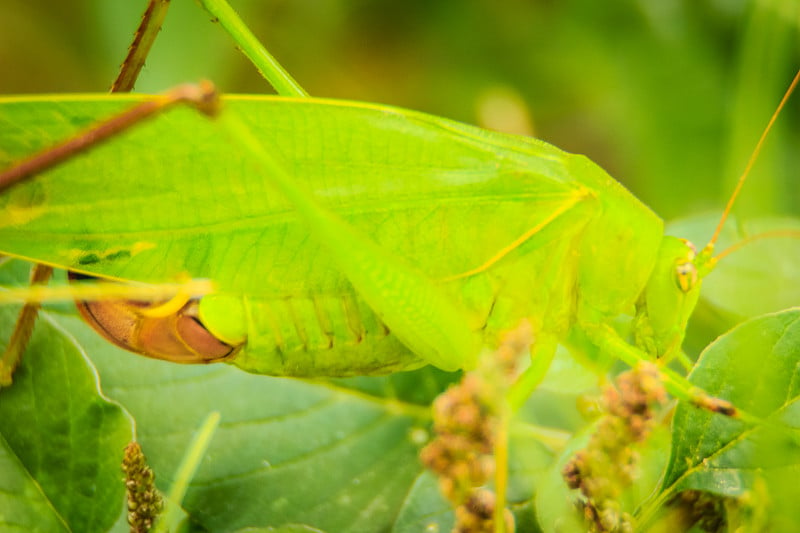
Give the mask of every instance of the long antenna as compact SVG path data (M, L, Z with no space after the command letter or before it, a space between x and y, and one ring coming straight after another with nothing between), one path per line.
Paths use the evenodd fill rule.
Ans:
M739 194L753 166L761 151L766 138L777 118L800 80L800 70L798 70L791 83L770 119L751 155L744 170L741 175L733 192L729 199L714 233L704 252L711 252L717 240Z

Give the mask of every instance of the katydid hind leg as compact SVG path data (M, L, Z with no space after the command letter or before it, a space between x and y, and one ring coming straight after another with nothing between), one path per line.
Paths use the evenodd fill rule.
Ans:
M457 304L449 299L434 282L418 270L378 245L367 236L321 205L315 198L296 183L275 147L267 147L264 141L257 138L242 119L229 113L224 113L219 119L230 135L250 153L263 175L268 176L275 188L289 200L307 225L312 235L324 246L359 293L387 326L408 348L439 368L451 371L475 366L480 344L479 335L468 327L469 321Z

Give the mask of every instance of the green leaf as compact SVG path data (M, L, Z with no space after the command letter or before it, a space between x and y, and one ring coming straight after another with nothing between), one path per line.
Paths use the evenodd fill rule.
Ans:
M384 376L370 377L358 377L331 379L332 383L346 388L358 390L373 396L387 398L395 398L404 402L421 405L429 405L449 385L458 382L462 376L462 372L446 372L431 366L427 366L415 372L399 372Z
M454 516L450 505L440 492L438 485L437 478L429 472L423 472L415 481L394 525L393 533L413 533L421 531L438 531L442 532L451 531L455 523Z
M181 456L203 418L212 410L220 411L221 422L183 503L193 523L209 530L231 530L247 527L275 527L298 523L329 531L380 531L389 529L414 480L423 471L416 454L427 437L428 409L370 395L324 382L312 382L252 375L224 365L188 367L141 358L109 346L75 318L65 317L61 320L75 331L94 359L108 394L127 407L137 421L139 440L156 475L156 482L162 491L168 490Z
M800 309L792 309L750 320L721 337L705 350L690 378L693 383L713 395L732 401L738 408L767 421L762 424L753 425L683 404L679 405L674 418L672 453L662 487L661 500L682 490L697 489L728 497L740 496L753 487L754 476L768 470L797 469L800 463L800 407L797 400L800 393L800 372L797 365L800 360Z
M439 494L436 484L423 470L417 454L429 437L430 408L396 399L397 394L418 400L410 392L413 379L426 391L443 376L425 369L403 375L399 384L380 377L372 387L357 379L357 388L347 388L348 380L314 382L252 375L224 365L184 366L138 357L109 345L75 317L65 316L60 318L92 355L108 395L123 404L137 420L138 439L156 475L156 483L163 492L168 490L181 457L202 419L212 410L221 412L221 423L182 504L194 525L211 531L301 525L326 531L414 531L417 524L449 524L453 521L452 510ZM528 424L514 425L510 454L509 501L519 507L532 500L533 478L552 462L552 454L538 442L539 436Z
M236 531L236 533L325 533L321 530L303 525L292 524L275 528L270 527L262 528L250 528L250 527L242 529Z
M120 406L109 401L100 392L96 375L90 363L73 340L44 315L39 321L11 387L0 391L0 526L3 531L108 531L122 513L125 491L120 468L124 447L133 437L132 422ZM1 307L0 312L0 335L4 349L18 310L9 307Z
M6 531L30 531L37 527L41 531L68 531L67 526L60 519L58 515L50 505L47 497L20 461L15 452L0 435L0 470L3 474L0 479L0 524Z

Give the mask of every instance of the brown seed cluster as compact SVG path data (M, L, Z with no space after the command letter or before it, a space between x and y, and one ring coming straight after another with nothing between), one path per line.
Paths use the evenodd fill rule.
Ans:
M514 376L520 354L527 351L531 337L529 325L525 324L507 335L494 357L486 358L479 369L465 374L461 382L438 397L433 404L434 430L437 436L421 452L421 461L438 476L441 491L456 509L456 525L453 531L459 533L494 533L495 495L489 490L481 487L491 479L495 470L494 451L500 418L505 407L504 395ZM514 519L510 511L504 508L503 513L506 532L514 532Z
M466 501L473 488L485 484L494 473L494 460L493 453L496 416L492 403L487 396L488 391L482 378L473 372L465 375L459 384L450 388L433 402L434 430L438 436L421 451L421 457L424 464L439 476L440 488L447 499L453 503L459 505Z
M139 444L135 442L131 442L126 446L122 466L127 493L128 509L128 521L131 533L146 533L151 529L163 507L163 500L154 483L154 472L147 466L145 457Z
M605 532L632 531L631 516L622 510L619 502L620 494L631 484L637 473L638 455L631 445L645 439L652 429L654 422L653 406L666 402L667 397L656 366L650 363L644 363L635 369L622 374L617 379L617 387L607 387L604 393L603 403L607 414L601 419L586 448L577 452L563 469L562 474L568 486L573 489L579 489L583 497L581 504L585 518L590 527L590 531Z
M466 501L455 510L456 522L455 533L494 533L494 515L496 504L495 494L489 490L480 488L472 491ZM504 509L503 515L506 532L513 533L515 529L514 517L510 510Z

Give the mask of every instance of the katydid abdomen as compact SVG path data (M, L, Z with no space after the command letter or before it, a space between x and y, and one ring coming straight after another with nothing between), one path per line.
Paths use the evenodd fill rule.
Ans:
M485 345L493 345L500 330L514 327L523 317L531 322L538 338L562 339L574 324L599 324L633 309L654 267L662 236L662 221L590 160L566 153L537 140L489 132L423 114L379 106L325 100L248 97L227 100L225 112L238 114L277 151L288 172L318 201L402 261L420 271L463 311L470 330L480 334ZM177 109L4 194L0 218L0 248L5 253L93 275L155 283L187 277L214 279L221 293L205 297L199 306L205 327L231 342L246 342L232 362L247 370L276 375L341 375L381 373L418 367L427 361L403 347L332 260L325 246L311 237L306 223L258 170L244 150L225 136L216 124L190 110ZM2 167L130 104L134 97L76 97L45 105L42 99L1 101L0 116Z

